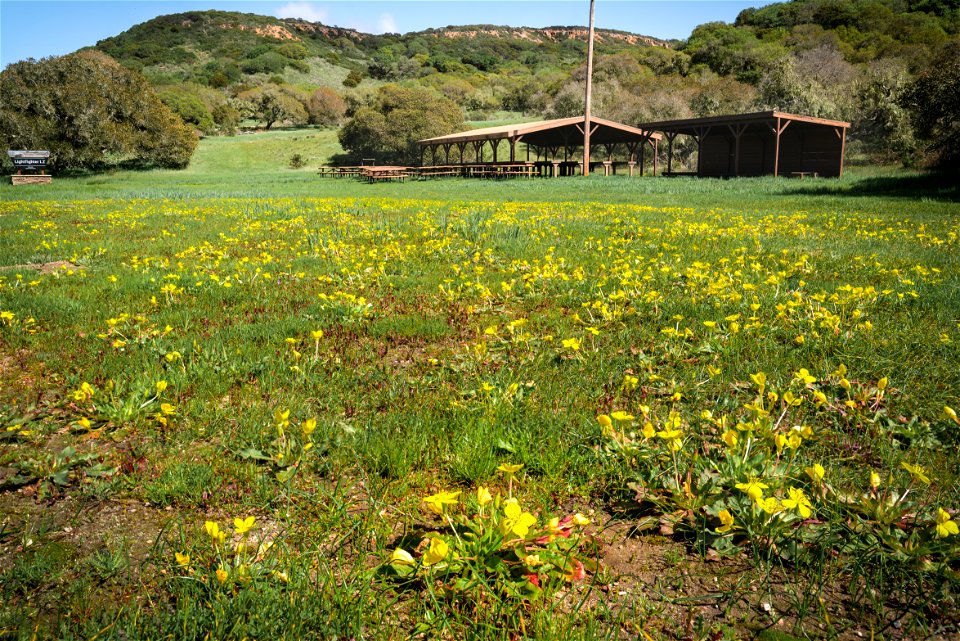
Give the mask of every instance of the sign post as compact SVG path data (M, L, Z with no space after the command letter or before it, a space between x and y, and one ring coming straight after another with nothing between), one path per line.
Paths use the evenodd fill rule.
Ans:
M17 173L10 178L13 185L28 184L48 184L52 182L52 177L46 173L47 163L51 152L44 150L8 150L8 155Z

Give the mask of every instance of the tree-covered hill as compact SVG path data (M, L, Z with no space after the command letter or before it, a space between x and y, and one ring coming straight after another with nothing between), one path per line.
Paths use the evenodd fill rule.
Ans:
M598 31L593 109L598 115L627 123L763 109L774 109L852 121L850 152L873 159L918 162L941 159L957 137L957 117L950 96L960 95L960 0L794 0L743 11L732 24L717 22L700 25L682 42L612 30ZM307 21L219 11L198 11L158 17L98 43L95 48L146 76L166 104L202 133L231 132L242 123L268 127L310 124L338 125L377 105L383 85L398 84L431 92L436 99L452 101L468 119L570 116L582 112L586 29L580 25L539 29L485 25L450 26L405 34L373 35ZM948 97L932 104L925 96Z
M287 68L307 74L319 60L376 79L416 78L439 72L492 72L518 65L534 68L566 67L582 60L585 49L586 32L583 27L557 27L534 29L478 25L450 27L405 34L373 35L296 19L281 19L237 12L197 11L158 17L96 44L98 49L157 80L191 81L218 87L249 80L257 74L283 74ZM618 31L600 30L596 44L601 53L613 53L636 46L666 46L666 42L645 36Z

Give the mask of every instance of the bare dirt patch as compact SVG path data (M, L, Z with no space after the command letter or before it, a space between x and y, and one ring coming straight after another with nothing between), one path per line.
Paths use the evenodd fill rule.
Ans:
M79 270L84 269L84 267L74 264L69 261L54 261L43 263L30 263L7 266L0 266L0 272L9 271L14 271L27 270L38 271L42 274L49 274L57 271L72 270Z

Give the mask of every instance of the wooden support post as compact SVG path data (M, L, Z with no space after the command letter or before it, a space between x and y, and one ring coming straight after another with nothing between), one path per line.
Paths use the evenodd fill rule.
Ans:
M677 134L672 132L669 132L666 134L668 142L667 169L667 175L672 174L672 166L673 146L673 142Z
M658 153L658 139L653 139L653 146L654 150L652 163L653 174L655 177L657 173Z
M838 177L842 177L844 164L845 142L846 127L835 127L835 132L840 140L840 150L838 172Z
M461 166L465 164L465 155L466 143L460 142L462 143L457 143L457 147L459 152L460 162Z
M513 137L509 138L510 154L510 163L512 164L516 162L516 149L517 139Z
M734 176L740 176L740 146L741 138L748 126L748 124L742 124L738 125L727 125L733 135L735 140L734 151Z
M592 80L594 45L594 26L595 0L590 0L589 17L588 43L587 56L587 68L585 88L585 97L583 157L583 175L588 177L590 169L590 150L591 144L590 140L591 130L591 106Z
M702 162L702 146L703 140L709 133L712 127L708 126L706 127L701 127L697 128L697 135L695 136L697 143L698 154L697 159L697 176L701 176Z
M451 144L448 143L443 145L445 154L445 165L450 165L450 156Z
M492 160L495 165L498 161L498 149L501 139L495 139L491 141L492 153Z
M770 126L771 129L775 136L774 161L774 170L773 174L776 178L779 174L779 162L780 140L781 135L790 124L792 121L788 120L782 123L781 118L777 117L774 125Z

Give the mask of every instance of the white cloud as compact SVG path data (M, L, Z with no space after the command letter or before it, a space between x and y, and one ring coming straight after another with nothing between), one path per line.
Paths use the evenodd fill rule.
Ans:
M275 15L280 18L298 18L313 22L323 22L327 16L326 10L309 2L291 2L278 8Z
M399 33L394 17L388 13L384 13L379 16L378 27L380 33Z

